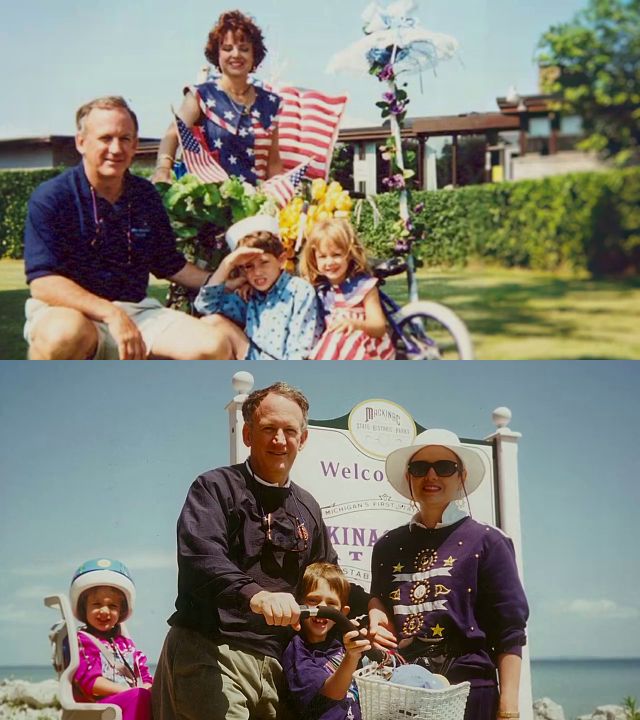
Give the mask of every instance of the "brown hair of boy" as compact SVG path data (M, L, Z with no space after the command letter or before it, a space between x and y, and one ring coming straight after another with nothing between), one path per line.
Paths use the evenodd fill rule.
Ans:
M238 246L254 248L262 250L278 258L286 251L281 240L275 235L266 231L259 231L243 237L238 243Z
M316 588L320 579L324 579L332 591L336 593L343 607L348 604L350 589L350 584L343 572L339 567L330 563L318 562L308 566L305 571L299 587L299 598L302 600Z

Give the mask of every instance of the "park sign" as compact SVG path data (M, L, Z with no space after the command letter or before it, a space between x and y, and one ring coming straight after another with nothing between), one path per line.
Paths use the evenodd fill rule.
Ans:
M404 408L389 400L376 398L360 402L346 415L330 420L309 420L308 438L291 471L292 480L312 494L319 504L333 545L339 557L339 563L348 578L369 590L371 554L374 544L385 532L407 523L415 511L408 500L394 490L385 476L385 459L392 450L411 445L418 433L424 430ZM463 443L476 448L486 455L492 473L469 498L471 513L477 519L496 525L496 514L492 444L486 441L461 439ZM235 450L232 443L231 462L240 462L247 457L248 448L238 442ZM241 438L242 419L238 412L232 437ZM463 509L467 508L466 500L456 502Z

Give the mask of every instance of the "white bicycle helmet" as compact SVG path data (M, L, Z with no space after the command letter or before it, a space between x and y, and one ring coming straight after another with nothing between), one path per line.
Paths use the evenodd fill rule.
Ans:
M72 579L69 592L71 605L74 616L83 623L87 619L79 616L79 601L83 592L95 587L108 586L113 587L122 592L126 600L127 608L118 621L123 622L132 615L135 603L136 593L135 587L128 569L121 561L105 558L100 558L87 561L76 570Z

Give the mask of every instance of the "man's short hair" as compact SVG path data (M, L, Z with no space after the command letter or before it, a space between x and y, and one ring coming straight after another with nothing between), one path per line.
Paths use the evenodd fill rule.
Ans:
M295 402L301 409L303 416L302 430L306 429L309 405L308 401L304 394L299 390L284 382L277 382L266 388L256 390L249 394L242 406L242 413L245 423L250 424L253 420L256 411L261 403L267 395L272 394L279 395Z
M90 101L81 106L76 113L76 125L78 132L83 132L84 128L84 120L94 108L102 109L123 109L129 114L134 124L136 135L138 134L139 127L137 117L124 98L120 96L104 96Z
M297 598L299 602L304 602L305 598L317 588L320 579L325 580L330 589L335 592L339 599L342 607L348 604L350 593L350 584L343 572L339 567L333 564L324 562L318 562L310 565L306 568L298 589Z
M278 258L285 252L285 247L279 237L267 231L258 231L242 238L238 243L238 247L247 247L259 249Z

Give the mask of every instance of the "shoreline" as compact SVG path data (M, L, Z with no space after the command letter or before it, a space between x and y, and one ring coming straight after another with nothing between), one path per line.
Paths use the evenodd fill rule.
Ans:
M6 678L0 681L0 720L60 720L61 711L57 696L58 679L52 678L35 682L14 678ZM621 705L605 704L596 706L591 712L573 717L567 717L562 706L548 697L542 697L533 702L533 720L626 720L626 711ZM40 666L22 666L27 668Z

